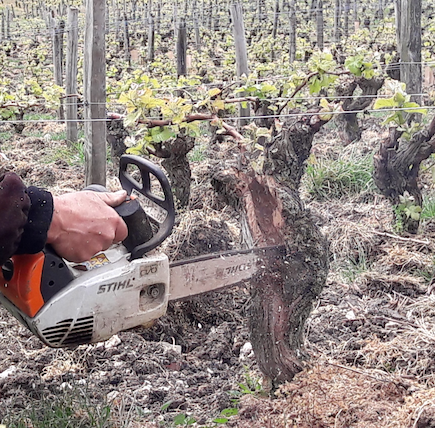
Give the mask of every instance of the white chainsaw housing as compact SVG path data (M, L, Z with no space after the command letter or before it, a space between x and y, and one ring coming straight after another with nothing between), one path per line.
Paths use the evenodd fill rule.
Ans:
M161 253L129 261L128 254L121 245L95 257L96 262L92 266L89 261L81 265L67 264L75 277L68 285L49 300L33 318L27 316L0 293L0 299L6 308L45 343L52 347L62 347L102 341L121 331L141 325L149 324L166 313L169 296L169 264L167 256Z

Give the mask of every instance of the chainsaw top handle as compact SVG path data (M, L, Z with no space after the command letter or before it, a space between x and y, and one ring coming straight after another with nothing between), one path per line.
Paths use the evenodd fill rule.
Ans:
M169 181L161 169L153 163L139 156L131 155L124 155L120 157L119 177L122 187L126 190L128 194L136 197L144 210L159 226L157 233L148 241L134 247L131 251L131 260L139 258L159 245L171 234L175 219L175 211L173 197ZM151 188L151 174L157 179L163 192L163 198L154 194ZM134 165L139 169L141 176L141 183L134 179L127 170L129 165Z

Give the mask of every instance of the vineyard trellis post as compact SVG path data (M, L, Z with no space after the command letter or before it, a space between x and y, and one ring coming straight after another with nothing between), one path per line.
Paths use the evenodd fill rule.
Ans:
M9 41L10 39L10 27L11 15L9 6L7 6L6 11L7 12L6 17L6 37Z
M52 43L53 62L54 74L54 81L56 85L61 86L63 85L63 46L63 42L64 22L62 21L58 22L52 15L51 21ZM64 110L62 104L57 111L58 119L64 119Z
M230 10L233 27L233 31L235 44L237 72L237 77L239 78L243 75L249 76L248 60L245 31L243 17L242 7L240 3L232 4ZM240 117L250 117L250 109L248 103L245 107L240 103L239 111ZM247 119L239 119L239 125L242 126L247 124Z
M178 11L177 4L174 4L173 7L173 22L174 38L176 37L178 29Z
M275 0L274 13L273 23L272 34L272 38L275 39L277 35L279 22L280 7L280 3L279 0ZM275 50L273 46L272 45L271 54L271 60L274 61L275 59Z
M4 39L6 38L5 25L5 14L3 10L1 13L1 33L2 39Z
M296 34L297 28L296 11L296 7L295 0L290 0L289 11L289 16L290 30L289 37L290 39L289 58L290 63L293 63L296 59Z
M184 18L181 18L179 21L177 33L177 43L176 47L177 63L177 77L183 76L187 76L187 39L186 24Z
M161 16L161 5L162 4L158 3L157 8L157 17L155 25L155 31L158 33L156 34L160 34L160 30Z
M349 35L349 24L350 6L350 0L345 0L344 11L344 20L343 24L344 30L344 35L346 39Z
M78 53L78 9L74 7L69 7L67 19L67 28L68 32L67 43L66 70L65 80L66 90L66 103L65 112L67 124L66 125L66 138L68 143L73 143L77 142L77 100L76 96L77 92L77 73L78 67L77 63Z
M320 51L323 51L324 47L324 27L323 6L323 2L322 0L318 0L317 3L316 13L317 33L317 46Z
M201 53L201 41L199 24L197 16L197 13L195 13L194 22L195 41L195 48L198 53Z
M128 23L127 15L128 14L124 13L124 58L128 63L130 67L131 65L131 60L130 45L130 41Z
M84 108L85 130L85 184L100 184L104 186L106 182L106 70L105 47L105 0L86 0L85 42L83 79L84 83Z
M355 30L357 30L358 14L358 0L354 0L353 15L354 22L355 28Z
M273 26L272 33L272 37L275 38L276 38L277 33L278 29L279 21L280 8L280 4L279 0L275 0L274 13Z
M120 22L120 11L118 3L117 5L116 3L115 21L115 39L118 40L119 40Z
M150 62L154 61L155 43L155 32L154 19L152 14L150 14L148 18L149 22L148 33L148 43L147 60Z
M421 51L422 40L421 37L421 26L422 4L422 0L396 0L396 16L398 20L396 23L398 39L398 50L400 54L400 80L406 84L406 89L408 94L414 94L411 99L421 105L422 80Z
M341 9L340 0L335 0L334 17L334 42L339 44L340 40L340 31Z

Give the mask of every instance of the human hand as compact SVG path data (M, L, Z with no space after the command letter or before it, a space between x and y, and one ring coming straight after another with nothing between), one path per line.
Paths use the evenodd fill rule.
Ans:
M114 193L104 192L82 191L58 196L53 198L54 208L52 221L48 232L47 243L51 245L59 256L73 262L82 262L88 260L98 252L105 250L115 243L123 241L128 236L128 230L124 221L113 208L119 205L126 200L127 193L123 190Z

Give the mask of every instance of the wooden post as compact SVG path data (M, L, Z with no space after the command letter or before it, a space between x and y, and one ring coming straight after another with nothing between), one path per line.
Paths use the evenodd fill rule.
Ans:
M106 5L106 25L105 23L106 32L105 30L106 36L109 32L110 26L110 2L107 2Z
M241 3L231 4L231 17L233 26L233 30L235 45L236 55L237 75L239 79L243 75L249 76L247 50L242 8ZM245 107L240 103L239 110L240 117L250 117L250 111L249 104ZM239 126L244 126L249 122L244 119L239 119Z
M51 20L52 44L53 61L54 73L54 83L59 86L63 86L63 69L62 65L63 61L62 54L63 56L63 27L59 25L56 19L52 16ZM64 119L64 110L62 104L58 110L57 115L60 120Z
M313 21L317 19L317 10L318 4L317 0L313 0L311 1L310 12L310 16Z
M160 34L161 15L161 8L162 8L160 3L158 3L157 8L157 20L155 26L155 31L158 33L156 34Z
M130 67L131 65L131 61L130 44L129 33L127 16L128 15L124 14L124 58L129 64Z
M186 26L184 18L181 18L179 22L177 34L177 43L176 47L177 61L177 77L183 76L187 76L187 37Z
M77 99L75 95L77 94L77 78L78 38L78 9L74 7L70 7L68 11L67 24L68 33L67 42L66 73L66 99L65 114L67 123L66 124L66 138L68 143L76 143L78 138L77 123Z
M274 15L272 33L272 37L275 38L276 38L278 27L279 20L280 6L280 2L279 0L275 0L274 11Z
M137 3L135 0L132 4L132 19L134 23L136 20L137 4Z
M3 41L5 38L6 40L6 35L5 18L5 14L3 10L1 13L1 33Z
M178 25L178 10L176 2L173 6L173 24L174 34L174 38L177 37Z
M195 47L198 53L201 53L201 41L199 25L197 14L195 14L194 21L195 42Z
M210 2L208 6L208 28L211 32L212 29L213 15L213 7L212 0L210 0Z
M344 13L344 35L346 39L349 35L349 24L350 6L350 0L345 0Z
M340 0L335 0L334 19L334 41L335 43L339 43L340 39Z
M355 27L355 29L358 21L358 0L354 0L353 15L354 23Z
M84 59L84 108L85 130L85 185L96 184L106 185L106 72L105 49L105 0L86 0L85 46Z
M116 6L115 21L115 39L118 43L119 39L120 23L120 11L118 3Z
M296 6L295 1L297 0L291 0L290 3L289 8L290 8L289 12L290 34L290 40L289 57L290 63L293 63L296 59L296 32L297 28L296 11Z
M383 1L381 0L379 0L378 5L378 9L376 14L376 18L378 19L382 19L384 18Z
M147 58L149 62L154 62L155 40L154 19L152 14L150 14L148 20L149 18L148 39L148 53Z
M422 81L421 50L422 41L421 40L421 34L422 0L401 0L400 21L395 25L400 25L400 42L397 44L401 47L400 54L400 80L406 84L406 90L408 94L418 94L411 97L414 102L421 104Z
M324 32L323 34L324 28L323 7L323 2L322 0L318 0L317 3L316 22L317 20L317 45L319 50L323 51L324 47Z
M401 30L401 16L402 0L394 0L395 15L396 27L396 33L397 51L400 56L402 48L401 43L402 43Z
M272 31L272 38L275 39L277 34L279 21L280 6L280 2L279 0L275 0L274 11L274 15ZM272 45L271 54L271 60L274 61L275 59L275 50L273 46Z
M6 17L6 37L9 41L10 37L10 25L11 17L10 10L9 6L7 6L6 11L7 12Z

